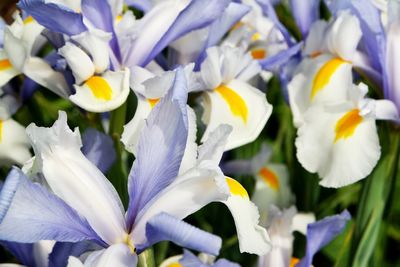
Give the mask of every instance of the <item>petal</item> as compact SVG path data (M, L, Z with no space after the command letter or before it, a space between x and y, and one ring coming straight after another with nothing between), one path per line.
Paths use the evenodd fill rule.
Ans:
M225 124L221 124L212 132L210 134L207 140L203 144L199 146L198 151L198 155L197 160L199 164L204 161L208 161L213 162L217 167L221 159L226 145L227 139L232 130L230 126Z
M316 222L309 225L307 229L307 242L306 255L295 267L304 267L311 266L314 255L321 249L329 243L333 239L343 231L347 223L351 218L350 213L346 210L341 213L342 214L327 217L322 220Z
M219 85L221 84L222 80L221 68L220 51L217 47L212 47L207 49L207 58L202 62L201 67L201 76L204 82L206 88L210 89L215 88Z
M126 100L129 94L129 69L125 68L124 70L118 71L107 71L100 76L95 75L86 80L82 85L75 84L74 87L77 92L69 97L72 102L88 111L101 113L100 112L112 111L122 105Z
M31 158L30 148L30 144L27 136L24 127L14 120L10 119L3 121L0 118L0 157L1 165L8 165L17 164L21 165Z
M0 48L0 86L3 86L10 81L13 77L17 76L20 72L14 68L9 60L7 55L4 49Z
M166 240L171 241L180 246L215 255L218 255L222 244L221 238L201 230L182 221L166 213L161 213L148 220L146 227L147 244L138 247L139 251L141 251L150 246L158 242Z
M297 231L303 234L304 235L306 235L308 225L315 222L316 220L315 215L312 213L298 213L293 217L293 221L292 225L293 231Z
M101 240L85 220L80 217L75 210L74 210L58 197L50 193L40 185L31 183L19 169L15 168L10 172L2 189L0 196L0 215L1 220L0 229L0 239L8 241L31 243L41 240L51 240L77 242L83 240L94 240L101 242Z
M231 178L227 178L227 182L230 190L230 197L225 201L220 201L228 207L234 219L238 237L240 252L246 252L261 255L266 254L271 248L270 240L267 231L262 227L258 225L259 221L259 213L257 207L251 202L247 193L243 186L235 180Z
M116 158L116 153L114 147L114 143L111 137L94 129L90 128L83 133L82 140L83 145L81 149L86 158L90 160L93 164L97 166L103 173L107 172L114 162Z
M42 173L52 191L87 219L92 228L99 234L103 240L109 244L125 239L125 221L123 215L123 210L121 202L116 191L107 179L80 151L81 143L79 132L77 128L73 133L69 128L67 124L67 118L65 112L59 112L59 118L51 128L46 128L38 127L32 124L27 129L27 133L31 140L36 156L35 164Z
M376 100L375 103L376 115L375 115L377 119L382 120L388 120L399 121L400 119L399 111L393 102L389 100Z
M294 56L299 53L300 50L302 46L302 43L299 43L274 55L261 60L259 60L259 63L262 67L262 69L270 71L274 71L278 70L281 66L285 64Z
M304 39L307 35L313 22L319 19L319 6L320 2L316 0L298 1L300 0L292 0L290 1L291 9L292 11L297 24L302 34L302 35Z
M18 5L20 8L29 14L42 25L48 29L57 32L63 33L69 35L76 35L87 30L87 29L83 22L82 14L77 13L65 6L59 5L52 3L47 3L43 0L21 0Z
M310 29L309 35L308 35L304 45L303 54L310 55L308 56L316 55L320 52L322 52L326 50L325 43L324 43L326 35L328 24L325 20L319 20L312 24L312 25Z
M68 258L71 256L78 257L84 253L90 251L101 249L102 248L92 242L88 241L83 241L75 243L65 242L57 242L54 246L52 252L48 256L49 267L67 266L68 262Z
M205 99L203 102L205 113L202 119L207 124L207 128L201 140L205 140L212 131L220 124L229 124L233 129L228 139L225 150L229 150L254 141L258 136L264 127L272 111L272 106L267 102L265 94L248 84L238 80L232 80L231 82L212 91L205 92Z
M133 7L146 13L150 10L153 4L151 0L125 0L125 3L129 6Z
M26 266L35 266L35 260L33 256L33 245L35 244L29 243L21 243L13 242L1 241L1 245L7 249L20 263ZM0 266L5 267L2 263Z

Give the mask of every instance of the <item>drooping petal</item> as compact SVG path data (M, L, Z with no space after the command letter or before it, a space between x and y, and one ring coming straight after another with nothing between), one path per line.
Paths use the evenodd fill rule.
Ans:
M0 239L9 241L31 243L41 240L51 240L75 242L85 240L95 240L101 244L103 242L84 219L73 209L62 200L39 185L30 182L22 172L18 169L14 167L9 174L0 194Z
M218 255L222 242L221 238L201 230L182 221L166 213L161 213L151 218L147 223L146 230L147 243L142 247L138 247L139 252L152 245L158 242L166 240L171 241L180 246L215 255Z
M65 6L59 5L52 3L47 3L43 0L21 0L18 5L19 7L30 15L43 26L55 32L58 32L69 35L76 35L88 30L84 24L82 14L76 12L72 10Z
M5 49L0 48L0 86L2 86L6 84L8 82L14 77L18 75L20 72L14 68L9 60L7 55L4 50Z
M33 255L33 245L35 244L29 243L21 243L13 242L1 241L0 244L4 247L22 264L26 266L34 266L35 264L34 258ZM0 266L2 266L3 267L1 263Z
M294 45L291 47L280 52L275 55L268 57L264 58L266 59L259 60L259 64L261 65L264 70L273 71L277 71L281 66L285 64L294 56L299 53L300 50L303 44L301 43L297 43L299 44Z
M205 91L205 97L203 104L205 112L202 119L207 124L207 128L201 140L207 139L208 135L221 124L229 124L233 129L228 139L225 150L229 150L254 141L258 136L264 127L272 111L272 107L267 101L265 94L259 90L244 82L234 79L227 84L219 86L214 91Z
M111 137L94 129L90 128L83 133L82 140L83 145L81 149L83 154L95 165L104 173L107 172L114 162L116 158L116 154L113 141Z
M104 112L116 109L125 102L129 94L129 69L126 68L119 71L107 71L101 75L94 75L89 78L81 85L74 84L74 87L77 92L69 97L72 102L88 111L95 112Z
M177 101L173 101L167 98L163 98L150 114L140 136L137 151L137 156L130 173L129 178L128 187L130 198L129 206L127 214L127 223L129 227L133 224L138 213L143 207L163 189L166 187L177 177L187 140L188 132L185 126L185 119Z
M53 249L49 255L48 254L48 259L49 267L67 266L68 262L68 258L71 256L77 257L81 256L84 252L98 250L102 248L96 244L92 242L86 241L81 242L74 243L68 242L58 242L54 245Z
M0 119L0 157L1 165L9 165L16 164L21 165L31 158L30 148L30 144L27 136L24 127L17 122L12 119L4 120L4 121Z
M109 244L123 240L126 232L122 204L115 189L104 175L84 156L80 150L81 144L80 135L78 129L73 132L68 128L66 114L60 111L59 118L51 128L46 128L38 127L32 124L27 129L28 136L31 140L36 156L35 163L37 169L42 172L51 190L68 204L85 217L91 226L102 239Z
M374 103L375 105L376 113L375 115L377 119L382 120L390 120L398 122L400 119L399 111L398 109L392 101L388 100L378 100Z
M341 214L328 217L324 218L324 219L308 225L307 232L307 242L306 255L295 267L306 267L311 266L314 255L321 249L329 243L333 239L343 231L347 223L351 218L350 213L346 210L341 213Z
M361 116L360 110L351 106L344 107L332 107L316 106L309 109L305 116L305 121L298 131L298 136L296 140L297 153L297 157L302 166L311 172L317 172L322 179L320 185L327 187L341 187L355 182L367 176L372 170L380 157L380 149L379 140L375 123L375 119L367 116Z

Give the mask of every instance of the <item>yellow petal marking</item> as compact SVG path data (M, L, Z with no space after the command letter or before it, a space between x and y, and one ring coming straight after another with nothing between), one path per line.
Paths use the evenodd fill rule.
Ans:
M227 177L226 176L226 181L228 185L230 192L232 195L236 195L240 196L244 198L249 198L249 196L246 190L239 182L234 179Z
M335 143L341 138L345 139L352 136L358 126L363 120L362 116L359 115L360 110L358 109L354 109L344 114L346 115L342 116L336 124L335 131L336 134L335 139Z
M221 85L215 89L223 98L227 103L228 104L233 115L241 117L244 123L248 122L247 121L248 113L248 109L246 104L242 97L233 90L225 85Z
M274 191L278 191L280 186L279 181L277 176L274 172L269 169L265 167L264 167L260 169L259 174L263 179L265 183L269 185Z
M112 99L112 90L108 82L103 78L99 76L92 76L92 77L88 79L85 83L90 89L93 94L96 98L106 100L108 101Z
M183 267L180 263L176 262L177 263L172 263L167 266L168 267Z
M289 267L295 267L296 264L299 263L300 260L298 258L292 257L290 263Z
M129 248L131 253L132 254L136 254L136 249L132 241L132 240L129 235L126 235L124 242Z
M335 72L342 64L347 63L347 62L339 58L333 58L324 64L319 70L316 75L314 79L310 98L312 102L316 94L320 91L329 83L332 76Z
M240 22L238 22L234 25L231 27L230 31L236 30L237 29L243 26L244 25L246 25L244 23L239 21Z
M254 60L255 59L263 59L265 58L267 53L266 53L265 49L264 49L258 48L260 49L255 49L251 50L251 54Z
M3 122L4 121L0 120L0 144L2 141L2 136L3 126Z
M0 60L0 71L6 70L7 69L12 68L12 66L9 60L7 59L2 59L4 60Z
M148 103L150 104L151 108L155 108L153 107L159 102L160 98L155 98L153 99L147 99Z
M320 51L316 51L312 52L309 56L312 58L315 58L321 55L323 53Z
M252 41L256 41L261 39L262 37L262 35L258 32L257 32L253 34L251 38Z
M34 21L33 17L32 16L28 16L28 18L27 16L23 22L25 25L30 23Z

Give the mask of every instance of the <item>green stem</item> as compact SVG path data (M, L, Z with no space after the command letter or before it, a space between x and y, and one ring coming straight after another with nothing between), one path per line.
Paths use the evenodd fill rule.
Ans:
M138 256L138 267L155 267L154 254L153 250L151 247L143 252Z

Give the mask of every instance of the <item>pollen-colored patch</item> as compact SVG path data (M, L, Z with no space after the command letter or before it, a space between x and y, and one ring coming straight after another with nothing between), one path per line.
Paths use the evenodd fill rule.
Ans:
M30 23L34 21L33 17L31 16L29 16L25 18L23 22L25 25Z
M312 58L315 58L321 55L323 53L320 51L316 51L312 52L309 56Z
M221 85L214 90L219 93L227 103L228 104L233 115L236 116L241 117L244 123L248 122L247 121L248 113L248 109L246 104L242 97L233 90L225 85Z
M292 256L289 267L293 267L298 263L301 261L297 258L293 257Z
M263 179L265 183L269 185L274 191L278 191L280 186L278 177L277 176L274 172L269 169L265 167L264 167L260 169L259 174Z
M233 31L231 30L235 30L243 26L244 25L246 25L244 23L239 21L240 22L238 22L234 25L232 26L230 30Z
M2 138L3 126L3 122L4 121L0 120L0 144L2 142Z
M345 139L352 136L358 126L363 120L362 116L359 115L359 109L353 109L340 118L340 120L336 123L335 132L336 134L335 139L335 143L341 138Z
M232 195L236 195L240 196L244 198L249 198L249 196L246 190L239 182L234 179L227 177L226 176L226 181L228 185L230 192Z
M262 37L261 33L257 32L255 33L251 36L251 40L253 41L257 41L261 39Z
M160 98L155 98L153 99L147 99L148 103L150 104L151 108L155 108L153 107L159 102Z
M2 59L4 60L0 60L0 71L2 71L7 69L12 68L12 65L8 59Z
M122 20L123 16L121 15L117 15L116 20L118 22L120 22Z
M132 241L132 240L129 235L126 235L124 242L129 248L131 253L132 254L136 254L136 249Z
M320 91L329 83L332 76L335 72L342 64L346 63L347 62L339 58L333 58L324 64L317 73L314 79L311 93L310 97L312 102L317 93Z
M265 49L257 48L259 49L255 49L251 50L251 54L254 60L255 59L264 59L266 57L266 53Z
M92 77L88 79L85 83L90 89L94 96L99 99L106 100L108 101L112 99L112 90L109 84L103 77L97 76L92 76Z
M182 267L182 265L180 263L176 262L174 263L172 263L167 266L168 267Z

